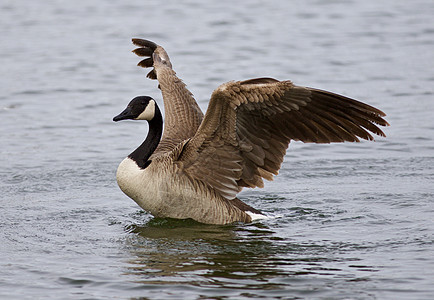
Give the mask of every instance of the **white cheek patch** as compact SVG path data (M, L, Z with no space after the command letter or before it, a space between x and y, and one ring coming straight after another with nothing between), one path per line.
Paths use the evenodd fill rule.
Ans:
M154 100L150 100L146 108L145 109L135 120L147 120L149 121L153 119L155 114L155 102Z

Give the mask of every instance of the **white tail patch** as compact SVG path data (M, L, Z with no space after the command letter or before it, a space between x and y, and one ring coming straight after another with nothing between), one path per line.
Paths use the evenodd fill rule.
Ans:
M154 100L150 100L144 111L134 120L147 120L149 121L153 119L155 115L155 102Z
M257 220L266 219L270 219L271 217L261 214L257 214L249 211L244 211L251 217L252 221Z

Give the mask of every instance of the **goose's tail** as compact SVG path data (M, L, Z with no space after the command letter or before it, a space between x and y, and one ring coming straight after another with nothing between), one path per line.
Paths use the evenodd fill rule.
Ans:
M251 218L251 221L262 219L268 219L269 217L258 210L245 203L237 198L233 198L235 199L230 200L230 203L243 211Z

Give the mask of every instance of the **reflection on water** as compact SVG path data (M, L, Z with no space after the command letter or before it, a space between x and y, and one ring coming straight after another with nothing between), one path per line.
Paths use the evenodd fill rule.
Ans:
M223 287L228 290L233 289L232 296L236 289L251 291L252 295L269 295L270 290L285 295L290 290L295 293L302 292L296 289L301 282L314 282L318 276L350 282L367 281L366 273L375 272L375 267L360 265L355 257L342 258L342 253L363 248L358 245L341 243L337 244L329 241L304 242L298 243L294 240L278 238L273 227L261 222L241 226L235 225L216 226L199 224L191 220L153 219L142 225L130 225L125 228L129 233L125 247L131 256L125 274L134 276L135 281L147 287L155 285L174 285L185 284L191 287L210 288ZM315 288L316 292L324 293L324 281ZM358 271L364 272L364 276L358 276ZM301 215L306 213L299 209ZM336 258L340 252L340 258Z

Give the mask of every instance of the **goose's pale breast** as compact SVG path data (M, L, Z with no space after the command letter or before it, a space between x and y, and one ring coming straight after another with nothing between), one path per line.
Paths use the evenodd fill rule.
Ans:
M141 207L155 216L160 217L166 217L183 219L190 218L206 223L223 224L237 221L241 221L245 219L245 213L234 207L205 186L199 183L195 183L184 175L171 160L164 159L160 160L156 159L145 169L140 169L136 163L131 159L127 157L119 165L116 176L118 184L122 191L136 202Z
M136 202L141 207L155 215L158 210L158 203L160 190L159 185L164 179L156 177L160 174L151 174L150 170L152 163L145 169L139 168L135 161L128 157L122 161L118 167L116 177L119 186L122 191Z

